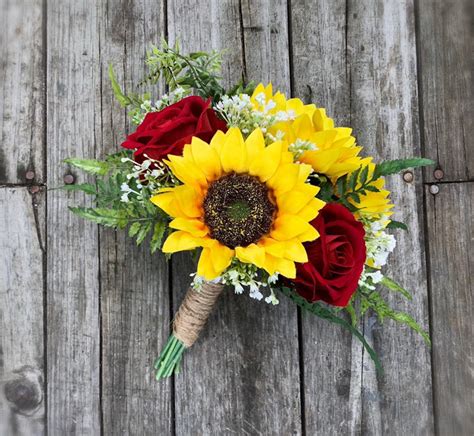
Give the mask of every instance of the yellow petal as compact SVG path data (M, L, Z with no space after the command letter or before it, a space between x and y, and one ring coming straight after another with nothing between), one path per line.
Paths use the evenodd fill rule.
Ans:
M282 214L290 214L295 215L309 203L316 196L319 191L319 187L314 186L309 184L298 184L294 190L277 197L277 201L279 210Z
M245 141L245 145L247 153L247 166L264 150L265 146L265 140L261 129L255 129L247 138Z
M274 228L269 235L276 240L288 240L294 238L303 233L313 228L309 223L300 217L296 215L291 215L287 214L285 215L281 215L277 217L274 223Z
M233 172L241 173L246 171L246 166L247 160L246 149L242 135L238 128L232 128L228 130L225 140L221 150L220 157L223 170L228 173Z
M250 263L262 268L265 258L265 250L261 247L253 243L245 247L236 247L235 252L238 259L245 263Z
M267 253L265 260L265 264L263 268L270 274L277 272L284 276L288 278L295 278L296 274L296 268L294 262L289 260L275 257Z
M317 108L319 109L316 109L313 115L313 124L316 130L325 130L334 128L334 121L326 115L326 111L322 108Z
M219 275L229 266L235 253L232 249L222 244L217 242L211 248L210 246L211 255L214 271Z
M162 251L165 253L172 253L187 250L193 249L197 247L202 246L202 238L197 238L186 232L182 231L175 231L169 235L163 245Z
M277 141L268 146L257 156L255 158L253 162L250 162L249 169L249 173L254 176L258 177L263 183L273 176L280 164L283 146L282 141Z
M198 219L193 219L178 217L170 222L169 227L178 230L182 230L189 233L193 236L198 237L202 237L208 234L208 229L206 225L202 221Z
M297 239L301 242L308 242L313 241L319 237L319 233L313 226L309 225L306 227L305 231L297 236Z
M178 179L184 183L197 188L206 187L207 185L207 180L204 174L194 162L194 161L190 159L186 159L181 156L169 155L169 161L168 165L174 174ZM186 147L190 147L189 143Z
M210 247L203 248L198 264L197 274L203 277L207 280L212 280L220 276L223 271L230 265L234 252L234 251L219 243L215 243Z
M184 215L193 218L199 218L202 214L202 196L195 191L192 187L184 185L180 185L175 187L173 192L178 205L180 209Z
M270 254L275 257L288 259L293 261L302 263L307 262L308 259L306 251L303 245L300 241L295 240L285 241L277 241L271 238L266 237L263 243L266 253Z
M170 192L160 193L150 198L151 202L162 209L166 213L172 217L183 216L184 214L179 207L179 205L175 198L174 192L172 191Z
M212 280L218 277L219 275L214 268L212 260L212 253L210 248L203 248L199 260L197 270L197 274L203 277L207 280Z
M267 182L267 186L271 187L275 191L275 195L278 196L293 189L298 180L300 170L298 164L289 163L280 166L275 173Z
M212 181L221 176L222 172L221 162L220 161L219 156L215 149L203 141L198 138L193 137L190 149L195 163L201 169L208 181L208 182Z
M314 198L296 214L300 217L306 221L312 221L318 215L319 211L320 210L324 207L326 203L320 199Z

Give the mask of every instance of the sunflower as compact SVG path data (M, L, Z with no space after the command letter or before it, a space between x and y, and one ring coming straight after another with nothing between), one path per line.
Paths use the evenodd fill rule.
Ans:
M271 274L278 273L289 278L295 278L295 262L307 262L307 255L302 242L313 241L320 235L310 223L316 216L325 203L315 197L320 189L305 182L312 169L309 165L295 163L284 142L279 141L266 146L262 131L256 128L245 141L238 128L230 128L227 133L217 132L209 144L195 137L184 147L183 156L170 156L167 164L173 173L183 184L172 188L164 189L150 200L172 217L170 228L177 230L168 236L163 246L163 252L170 253L202 247L197 274L208 280L215 279L223 273L234 257L245 263L251 263Z
M363 147L356 146L355 138L351 135L352 129L343 127L334 127L333 121L329 122L323 118L319 112L314 112L312 121L306 113L291 122L277 124L272 128L283 132L283 137L290 145L290 149L296 150L299 161L310 165L318 173L326 175L334 182L337 178L354 171L369 160L358 156Z
M264 86L259 83L250 99L256 110L265 111L270 114L275 115L286 113L286 116L280 115L283 120L277 122L270 127L269 133L275 137L281 138L288 142L290 149L294 151L299 161L311 165L316 172L328 176L334 182L338 178L355 170L369 161L358 156L363 147L357 146L350 128L336 127L333 120L328 117L324 108L318 108L313 104L306 105L298 98L287 99L281 92L273 93L271 84Z

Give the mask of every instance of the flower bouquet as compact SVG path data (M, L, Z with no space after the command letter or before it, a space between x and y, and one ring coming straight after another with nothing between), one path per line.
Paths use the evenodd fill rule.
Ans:
M363 157L350 128L336 126L324 109L273 91L272 86L242 82L226 91L220 83L221 54L216 52L181 54L178 45L171 47L164 42L161 48L153 47L147 55L148 74L139 85L140 90L163 79L169 92L156 101L147 93L125 95L116 81L112 66L109 70L113 90L120 104L128 108L131 119L139 127L122 142L123 150L102 160L70 158L67 163L97 176L97 182L64 186L69 190L79 190L95 196L96 208L70 207L74 213L103 225L119 229L128 228L128 233L139 245L150 234L151 251L160 250L167 255L186 250L196 253L197 267L190 281L190 287L174 319L172 335L155 364L157 380L179 371L182 355L197 339L220 294L227 288L276 306L281 297L290 299L303 309L348 329L359 338L378 367L377 356L357 328L359 318L372 310L382 322L386 317L410 325L429 343L429 337L409 315L390 308L382 292L398 292L410 299L409 293L381 271L395 245L395 238L389 231L395 228L406 229L405 224L390 219L392 207L383 177L408 168L432 164L430 160L417 158L374 163L371 157Z

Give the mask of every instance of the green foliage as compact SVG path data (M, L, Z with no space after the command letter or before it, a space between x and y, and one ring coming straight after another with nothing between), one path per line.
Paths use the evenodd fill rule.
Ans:
M397 292L404 296L406 298L411 301L412 299L412 295L405 289L400 285L393 280L385 276L381 280L380 284L392 291Z
M406 224L405 223L393 220L391 220L389 224L386 227L386 228L391 229L401 229L407 231L408 231L408 228Z
M388 318L408 326L421 335L427 345L431 345L429 334L423 330L419 324L409 315L403 312L393 310L378 292L374 291L365 297L367 306L374 311L379 321L383 323L384 319Z
M408 159L403 159L387 161L377 164L371 176L369 178L369 165L362 166L353 172L338 178L335 188L335 192L337 200L352 211L358 210L349 200L351 200L356 203L360 203L360 197L370 192L378 192L380 191L373 183L381 177L399 172L408 168L414 168L433 164L433 160L422 158L412 158ZM403 223L394 222L391 228L400 228L407 229Z
M433 160L424 158L409 158L407 159L401 159L386 161L376 165L373 176L374 181L375 180L383 176L394 174L409 168L414 168L431 165L435 163Z
M324 306L317 302L315 303L311 303L299 295L293 290L287 287L283 286L280 289L281 292L304 310L323 319L327 320L333 323L338 324L350 331L355 336L358 338L374 362L376 369L383 373L382 367L377 355L367 342L362 333L354 327L354 325L350 323L343 318L337 315L337 311L331 308Z
M384 299L379 291L360 286L351 301L350 305L344 309L351 317L353 325L357 325L361 317L365 315L368 310L372 310L381 324L387 318L406 325L421 335L427 345L431 345L429 334L423 330L421 326L408 314L403 312L394 310ZM411 301L412 297L410 293L396 282L389 278L384 276L379 284L391 291L399 293ZM355 310L354 303L359 307L359 311Z
M103 176L107 174L109 170L109 165L104 161L100 161L92 159L67 158L64 162L74 166L90 174L99 175Z
M213 97L217 98L226 92L219 83L221 78L219 75L221 70L222 60L222 53L215 51L209 53L205 52L196 52L185 55L181 55L179 44L175 43L174 47L170 47L166 41L162 40L161 48L153 46L147 54L146 63L149 69L149 73L140 84L150 83L155 84L162 76L172 92L176 87L193 88L197 94L205 98Z
M132 104L132 100L127 96L122 91L120 86L117 81L115 73L113 69L113 65L109 64L108 74L114 94L117 100L123 108L125 108L131 104Z
M122 184L126 183L134 189L138 189L134 180L128 180L126 175L133 172L133 162L129 161L122 162L122 158L130 156L130 152L125 151L109 156L104 160L67 159L67 162L82 170L97 176L96 184L86 183L74 185L67 185L61 188L68 191L80 191L95 197L96 207L71 207L70 210L77 215L101 225L117 229L123 229L129 226L128 232L129 236L135 238L137 245L141 244L150 233L151 235L150 249L153 253L160 248L167 225L167 218L161 210L150 202L152 193L145 187L140 190L141 198L136 197L128 202L122 201L123 192L121 188Z
M226 92L226 95L231 96L237 95L244 94L252 95L255 89L256 85L253 81L252 81L247 84L246 85L243 79L242 79L233 87Z

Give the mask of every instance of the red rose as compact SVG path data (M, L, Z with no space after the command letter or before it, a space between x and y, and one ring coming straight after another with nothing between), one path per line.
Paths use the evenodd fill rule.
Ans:
M138 162L142 162L146 159L145 155L152 159L159 160L166 158L168 154L181 155L185 144L190 143L193 136L208 142L218 130L227 131L227 124L218 118L210 105L210 100L205 100L198 96L190 96L158 112L148 113L135 132L129 135L122 146L129 149L136 149L134 156Z
M321 300L329 304L337 306L346 306L357 288L359 279L366 259L365 232L362 224L356 220L351 212L340 204L331 203L326 205L311 223L321 235L317 240L305 244L309 262L302 264L297 264L297 271L296 278L292 280L298 293L311 302Z

